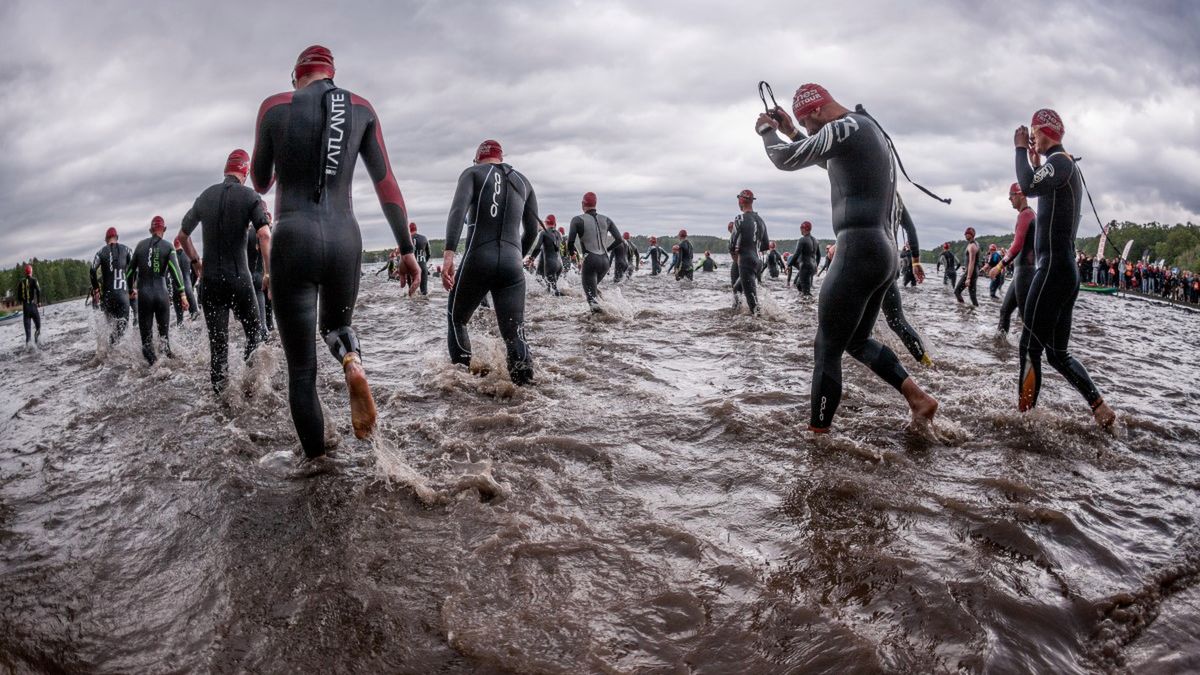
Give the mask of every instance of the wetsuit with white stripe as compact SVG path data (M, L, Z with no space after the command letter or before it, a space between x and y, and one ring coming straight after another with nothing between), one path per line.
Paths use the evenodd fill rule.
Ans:
M792 171L819 164L826 165L831 186L832 218L837 253L829 269L829 277L820 290L812 392L810 425L817 430L830 427L842 394L842 356L846 351L898 390L908 375L891 349L870 337L884 296L895 278L897 262L891 230L896 188L895 168L889 147L879 126L866 115L850 112L822 126L816 134L793 141L783 141L773 129L763 134L765 152L778 169Z
M657 245L652 245L641 259L645 260L649 260L651 264L650 276L658 275L662 270L663 265L669 261L670 256L666 250Z
M739 272L738 278L734 284L734 294L741 292L744 296L750 313L757 313L758 305L756 283L761 261L759 253L769 250L769 237L764 220L755 212L751 210L738 214L733 221L734 227L730 240L730 252L736 261Z
M351 325L360 279L362 240L352 204L352 184L357 161L360 156L368 171L384 215L402 254L413 253L405 204L388 160L381 125L369 101L336 86L331 79L321 79L293 92L279 93L265 100L259 110L251 173L256 191L265 194L278 179L270 265L272 276L271 290L279 335L287 359L290 409L302 447L309 458L324 455L324 418L316 388L316 348L314 336L318 329L331 353L341 362L352 352L361 353L361 346Z
M914 359L920 362L927 362L927 355L920 336L916 330L907 320L903 312L900 290L894 278L885 294L881 307L889 328L899 337ZM919 244L916 229L909 213L898 195L896 197L899 210L897 225L904 229L911 251L918 252L912 257L919 261Z
M1013 283L1009 285L1000 310L998 328L1000 332L1007 333L1010 328L1012 311L1022 312L1035 271L1033 238L1036 227L1036 215L1032 208L1025 206L1018 215L1013 241L1002 263L1002 268L1012 264L1014 268Z
M1074 386L1094 410L1102 401L1101 395L1084 366L1069 353L1069 346L1073 309L1079 290L1079 279L1076 258L1075 239L1081 214L1082 180L1073 158L1064 151L1060 144L1048 150L1045 163L1035 172L1029 163L1026 149L1016 148L1016 175L1019 186L1026 197L1038 197L1034 242L1035 269L1022 314L1024 326L1020 342L1019 408L1026 410L1037 405L1042 380L1041 355L1044 350L1048 362Z
M570 224L567 246L571 254L584 256L581 264L582 284L586 299L593 311L600 311L598 300L600 296L598 284L607 273L609 264L609 255L622 240L621 234L612 220L593 209L590 209L583 214L574 216Z
M486 294L490 292L500 333L505 343L509 373L514 384L524 384L533 380L532 356L525 339L524 318L526 286L522 263L526 252L532 248L539 227L536 197L533 188L524 176L507 164L480 163L466 169L460 176L448 218L445 245L447 250L456 250L465 223L470 225L465 247L447 303L449 353L452 362L469 366L472 353L467 324Z
M132 251L125 245L115 242L103 247L95 254L90 272L92 288L100 293L100 305L112 326L110 337L110 345L121 339L128 325L131 306L128 278L132 273Z

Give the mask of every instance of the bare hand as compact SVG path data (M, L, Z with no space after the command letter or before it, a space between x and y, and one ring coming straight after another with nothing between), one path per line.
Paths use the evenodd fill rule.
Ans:
M796 135L797 129L790 116L782 107L776 106L771 115L778 121L778 129L790 138Z
M925 282L925 274L922 265L918 262L913 263L913 272L918 284Z
M451 250L446 250L444 254L444 259L442 269L442 281L444 289L448 291L452 290L454 286L455 260L455 252Z
M409 287L409 296L414 295L418 289L421 271L419 266L413 253L409 253L402 256L400 267L400 275L402 284L407 284Z
M189 304L185 295L180 298L181 309L185 312L189 310Z
M1028 128L1023 125L1017 128L1014 133L1014 144L1016 148L1026 149L1030 149L1030 138Z
M756 132L761 135L767 133L767 131L774 130L779 131L781 124L775 117L764 112L759 115L756 121L755 128Z
M130 293L130 299L132 300L136 300L138 295L137 290L131 290Z
M270 297L270 274L264 274L262 284L262 289L265 294Z
M192 266L197 278L197 281L202 278L203 272L203 265L202 260L198 259L192 262Z

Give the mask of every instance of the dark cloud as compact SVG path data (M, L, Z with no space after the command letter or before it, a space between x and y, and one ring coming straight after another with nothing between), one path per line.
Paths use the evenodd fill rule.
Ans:
M287 88L291 61L309 43L327 44L337 56L340 85L371 99L381 117L392 160L414 220L435 237L442 229L455 180L482 138L500 138L511 161L533 180L545 213L571 215L584 191L598 191L602 209L633 232L723 233L741 188L752 187L774 234L784 237L806 218L829 236L829 187L822 171L777 172L766 160L751 125L760 107L754 84L768 79L786 107L797 84L821 81L844 103L863 103L891 132L913 177L955 200L948 208L901 187L927 242L956 237L966 223L985 233L1005 233L1013 220L1005 195L1012 178L1011 131L1040 106L1056 107L1068 123L1068 149L1085 157L1084 168L1103 218L1166 221L1200 220L1200 130L1194 109L1200 93L1200 10L1195 2L1123 3L861 3L810 9L782 2L441 3L99 3L71 5L17 1L0 6L0 88L0 242L0 265L35 256L89 255L108 225L139 238L156 212L177 224L196 194L216 180L228 150L252 145L254 115L262 98ZM366 246L388 246L390 236L362 170L354 196Z

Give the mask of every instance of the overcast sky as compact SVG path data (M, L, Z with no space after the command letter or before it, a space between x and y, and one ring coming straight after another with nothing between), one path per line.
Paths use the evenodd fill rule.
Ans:
M954 201L943 206L900 183L926 249L959 236L966 224L985 234L1010 232L1014 217L1005 195L1013 177L1011 135L1040 106L1054 107L1066 121L1066 148L1079 156L1102 219L1200 223L1200 37L1200 2L1064 3L889 2L817 3L775 2L323 2L29 2L2 0L0 18L0 265L33 257L89 257L112 225L130 246L144 235L153 214L165 216L172 234L197 193L218 180L227 153L236 146L251 150L257 106L268 95L288 89L292 63L303 48L317 42L334 51L339 85L371 100L380 116L395 173L414 221L432 238L441 238L456 179L484 137L501 140L508 160L532 179L543 214L574 215L584 191L598 192L601 210L634 234L721 233L736 210L735 193L751 187L774 238L795 237L801 220L811 220L819 237L831 237L828 179L819 168L789 174L772 168L753 129L759 79L769 80L786 109L798 84L819 81L845 104L863 103L891 134L912 177ZM362 166L355 191L356 210L368 249L394 245ZM1098 231L1089 214L1080 233Z

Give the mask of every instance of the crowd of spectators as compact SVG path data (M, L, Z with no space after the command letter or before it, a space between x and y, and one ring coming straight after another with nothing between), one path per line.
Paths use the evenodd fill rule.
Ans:
M1200 273L1186 271L1141 261L1134 263L1126 262L1122 265L1118 260L1099 259L1079 253L1078 262L1081 282L1099 285L1190 304L1200 304Z

